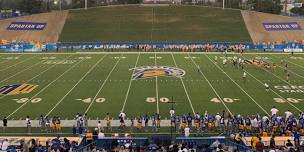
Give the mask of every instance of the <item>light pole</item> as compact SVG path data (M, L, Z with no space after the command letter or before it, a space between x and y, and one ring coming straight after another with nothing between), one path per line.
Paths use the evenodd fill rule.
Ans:
M87 10L87 0L85 0L85 10Z

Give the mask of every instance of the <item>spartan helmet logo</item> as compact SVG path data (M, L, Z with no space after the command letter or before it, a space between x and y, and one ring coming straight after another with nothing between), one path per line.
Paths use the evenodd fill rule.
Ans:
M130 70L134 70L133 78L131 79L135 80L151 78L158 77L171 77L180 78L185 75L185 71L181 69L173 67L165 66L141 66L143 67L138 67Z

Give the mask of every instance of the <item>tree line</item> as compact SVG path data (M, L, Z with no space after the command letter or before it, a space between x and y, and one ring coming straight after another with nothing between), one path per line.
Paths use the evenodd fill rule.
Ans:
M19 10L19 11L31 14L46 12L53 10L58 10L59 8L65 9L84 8L85 4L85 0L0 0L0 10ZM89 7L99 6L113 4L137 4L142 3L142 0L87 0L88 6Z
M0 0L0 9L7 9L20 10L20 11L32 14L36 13L47 12L53 10L59 10L59 0ZM283 8L280 0L246 0L248 1L240 0L225 0L225 7L230 8L240 9L251 10L268 13L280 14ZM138 4L143 2L143 0L87 0L88 4L88 7L100 6L104 5L117 4ZM85 0L61 0L61 8L64 9L83 8L85 4ZM198 5L205 5L209 6L222 7L223 0L217 0L213 1L207 0L182 0L182 4L193 4L194 1ZM301 8L295 8L290 11L296 14L304 15L304 6Z

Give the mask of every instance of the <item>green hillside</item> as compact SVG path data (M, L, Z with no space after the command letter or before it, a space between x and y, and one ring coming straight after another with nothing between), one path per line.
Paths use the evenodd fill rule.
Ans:
M60 37L60 41L67 42L90 42L94 41L113 42L203 42L215 41L236 42L247 42L251 41L249 34L246 28L240 11L236 10L224 10L216 8L209 8L193 6L161 6L155 7L133 6L119 6L115 7L104 7L85 10L71 10L62 33Z

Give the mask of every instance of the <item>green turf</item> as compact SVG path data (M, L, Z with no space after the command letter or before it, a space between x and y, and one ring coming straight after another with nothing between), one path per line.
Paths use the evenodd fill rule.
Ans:
M240 10L224 10L217 8L209 8L193 6L165 6L157 7L129 6L122 6L120 7L104 7L85 10L74 10L70 11L63 30L60 36L60 41L67 42L122 42L205 42L250 42L251 40L248 32L246 28Z
M166 53L129 53L113 54L109 53L99 54L72 54L0 54L0 86L27 83L40 85L30 93L11 96L0 95L0 116L7 116L11 119L23 119L28 115L34 118L47 114L51 116L58 115L63 119L73 119L77 112L83 113L87 112L90 119L102 119L108 111L117 119L118 113L123 109L129 118L147 113L150 115L159 111L163 118L168 118L171 104L159 101L151 103L146 102L147 97L172 98L176 102L174 106L178 114L198 112L202 115L206 109L210 113L215 113L223 110L242 115L253 114L257 112L261 114L270 113L270 109L273 105L277 106L281 114L289 109L296 114L304 110L304 100L298 100L298 103L291 102L280 103L274 102L274 98L285 98L304 99L303 93L282 93L273 86L304 86L304 55L298 55L293 56L278 54L246 54L242 57L249 59L260 57L266 57L269 62L280 63L282 58L288 65L291 74L289 83L285 81L284 68L278 67L274 70L261 68L251 65L246 65L244 70L248 73L246 82L242 81L242 68L233 67L230 62L225 68L221 63L222 54L194 54L180 53L176 54ZM182 79L162 77L130 81L133 67L148 66L155 65L178 67L186 71L186 75ZM91 102L85 103L77 99L95 98L106 98L103 103ZM216 103L209 101L218 97L236 99L231 103L224 102ZM41 98L41 102L35 103L29 102L17 103L15 99L27 98L32 99ZM42 64L49 61L72 61L72 64ZM273 91L266 92L263 83L268 83ZM214 61L215 56L219 58L219 64ZM198 71L197 64L202 69ZM227 57L234 57L230 53Z

